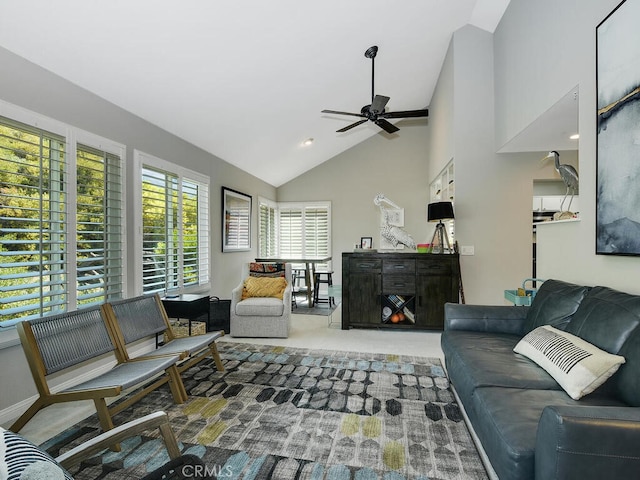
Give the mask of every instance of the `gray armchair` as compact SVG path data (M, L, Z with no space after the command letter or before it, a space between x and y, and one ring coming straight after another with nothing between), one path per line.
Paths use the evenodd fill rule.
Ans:
M279 264L284 267L284 277L287 282L282 299L271 297L253 297L242 299L243 288L245 279L250 276L282 276L282 272L266 273L250 272L250 267L254 268L268 265L265 270L269 270L276 264L265 264L252 263L243 265L242 279L239 285L233 289L231 296L230 317L230 336L235 337L264 337L287 338L290 330L292 285L291 284L291 263Z

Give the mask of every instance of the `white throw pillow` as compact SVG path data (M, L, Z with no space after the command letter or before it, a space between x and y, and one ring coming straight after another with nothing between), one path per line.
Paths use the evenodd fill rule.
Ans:
M521 354L532 360L551 375L558 383L573 399L577 400L592 392L612 376L625 361L624 357L610 354L585 341L578 337L550 326L546 325L535 329L522 338L514 348L514 352Z

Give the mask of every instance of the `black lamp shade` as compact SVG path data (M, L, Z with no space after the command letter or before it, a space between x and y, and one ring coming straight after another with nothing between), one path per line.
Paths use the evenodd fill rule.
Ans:
M447 219L454 219L454 214L452 202L448 202L437 202L428 204L428 221L431 222L439 221Z

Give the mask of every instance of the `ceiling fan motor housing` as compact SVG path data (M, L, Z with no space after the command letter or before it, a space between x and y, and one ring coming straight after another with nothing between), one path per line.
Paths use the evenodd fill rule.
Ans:
M373 121L377 119L378 115L384 113L384 109L380 112L374 111L376 110L371 110L371 105L364 105L361 110L361 114L367 117L368 119Z

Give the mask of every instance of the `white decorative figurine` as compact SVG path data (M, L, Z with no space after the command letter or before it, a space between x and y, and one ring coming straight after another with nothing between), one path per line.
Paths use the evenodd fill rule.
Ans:
M412 249L416 249L416 244L412 237L402 227L404 224L404 210L380 193L375 196L374 200L374 204L379 207L381 214L381 224L380 229L381 239L386 241L396 249L400 243ZM383 203L393 207L392 209L386 208Z

